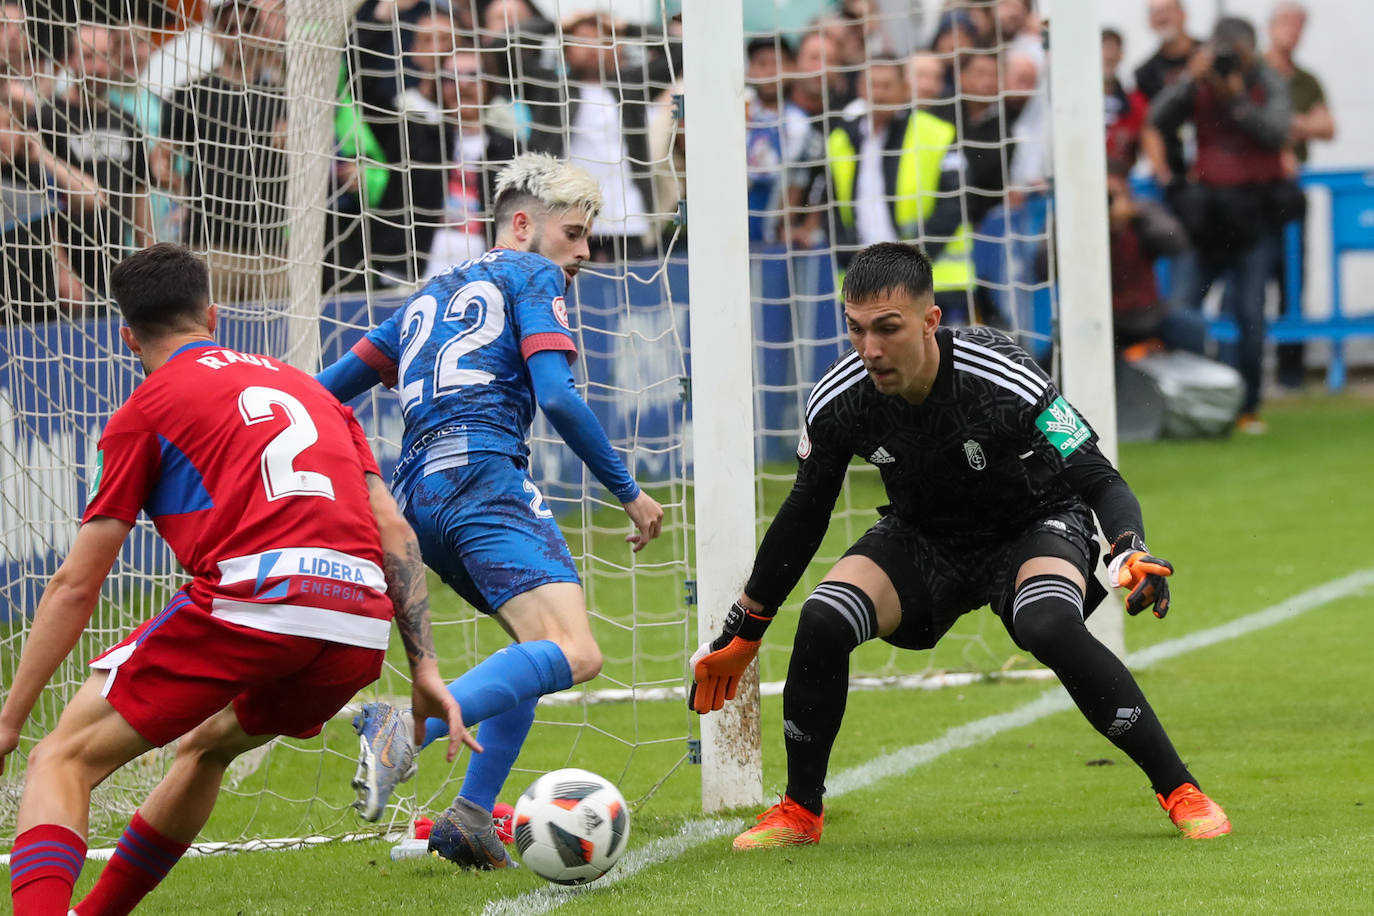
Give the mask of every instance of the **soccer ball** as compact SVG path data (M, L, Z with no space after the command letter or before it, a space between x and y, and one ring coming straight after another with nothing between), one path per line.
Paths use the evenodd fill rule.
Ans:
M582 769L567 768L550 772L536 780L517 800L514 815L514 842L523 864L548 881L565 885L584 884L601 877L615 864L626 848L629 831L628 807L616 786L604 778Z

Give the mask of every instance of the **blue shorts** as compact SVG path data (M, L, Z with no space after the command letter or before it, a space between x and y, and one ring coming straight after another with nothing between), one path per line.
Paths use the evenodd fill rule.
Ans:
M418 480L404 502L404 514L418 535L424 562L463 598L483 613L494 614L511 598L552 582L580 582L569 548L540 491L523 467L507 456L491 456L466 465L435 471Z

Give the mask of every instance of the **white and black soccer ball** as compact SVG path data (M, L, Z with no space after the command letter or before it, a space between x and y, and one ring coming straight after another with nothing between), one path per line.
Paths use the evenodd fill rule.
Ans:
M514 842L523 864L548 881L565 885L581 885L599 878L613 866L626 849L629 833L629 814L625 800L615 785L596 774L578 768L565 768L548 773L535 781L518 799L514 812Z

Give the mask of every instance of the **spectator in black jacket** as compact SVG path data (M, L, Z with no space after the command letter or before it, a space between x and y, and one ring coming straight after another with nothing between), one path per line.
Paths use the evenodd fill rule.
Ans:
M1188 62L1202 43L1188 34L1186 12L1180 0L1149 0L1149 25L1161 43L1155 53L1135 70L1136 89L1149 104L1168 86L1185 74ZM1195 151L1186 150L1178 128L1162 130L1147 119L1140 133L1141 151L1151 164L1157 180L1162 187L1166 203L1179 215L1183 215L1186 205L1188 174Z
M6 219L0 245L0 325L10 318L25 322L50 320L79 310L86 297L80 281L67 259L65 249L54 244L54 217L60 205L70 213L99 213L105 200L95 179L51 153L9 107L0 103L0 206Z
M185 195L186 207L181 237L185 244L207 252L213 302L276 301L286 296L285 225L286 162L285 158L286 102L283 85L276 81L274 50L268 46L282 25L280 4L268 9L248 0L233 0L217 8L213 35L224 56L215 71L178 90L164 105L161 120L162 142L154 148L155 173L169 177L174 189ZM172 173L175 161L183 165L181 174Z
M341 195L332 220L333 235L326 256L326 289L358 290L371 284L383 286L414 283L425 275L435 230L443 220L450 152L442 117L434 101L425 98L420 85L435 80L440 62L453 52L455 39L471 11L428 0L396 2L369 0L359 11L351 43L351 92L361 124L369 131L385 173L374 188L358 168L358 193Z
M149 171L142 132L131 114L109 102L111 87L134 81L132 69L133 48L127 28L79 24L70 35L66 68L73 82L68 90L37 110L36 121L43 144L53 156L92 179L100 188L102 206L71 208L56 214L56 241L92 301L103 298L109 269L125 252L146 246L153 236L148 190Z
M930 111L956 125L963 173L961 186L964 196L962 218L976 227L991 208L1002 202L1007 177L1016 152L1008 126L1014 123L1027 103L1026 94L999 94L999 71L1003 65L1001 57L996 50L970 50L959 54L957 72L958 100ZM942 227L938 227L931 234L943 235Z
M591 260L605 262L641 259L654 252L654 235L650 212L654 198L647 112L655 97L672 82L672 73L680 73L680 56L650 55L645 67L635 66L623 57L620 41L628 37L623 27L603 13L588 12L563 23L566 82L551 74L529 77L522 90L532 118L529 149L566 158L591 172L603 188L604 206L592 229Z

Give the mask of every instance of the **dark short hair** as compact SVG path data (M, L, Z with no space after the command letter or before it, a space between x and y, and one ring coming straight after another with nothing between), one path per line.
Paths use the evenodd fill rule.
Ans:
M186 247L171 243L158 243L126 257L113 268L110 275L110 289L126 325L139 337L157 337L197 325L209 301L208 270L204 261Z
M898 58L886 55L881 55L872 57L867 61L867 69L871 70L880 68L895 69L902 75L903 81L905 81L906 67L906 62Z
M1237 45L1243 43L1252 49L1258 48L1256 32L1252 24L1246 19L1235 16L1224 16L1217 20L1213 30L1212 40L1214 44L1233 48Z
M755 54L767 50L775 50L781 59L791 60L795 59L795 52L792 45L785 37L779 35L772 37L757 37L749 41L746 46L746 59L752 59Z
M961 72L976 59L985 58L990 58L996 63L1000 64L1001 54L997 49L989 47L972 47L959 49L956 53L958 67Z
M1101 40L1114 42L1120 47L1124 47L1124 41L1122 33L1118 30L1110 27L1102 28L1101 35Z
M943 35L957 28L962 30L972 39L976 40L980 37L975 20L966 11L957 10L947 10L940 15L935 33L930 42L930 48L933 49Z
M850 261L842 283L845 302L863 302L897 290L917 299L933 292L932 266L929 258L918 245L899 242L881 242L864 247Z

